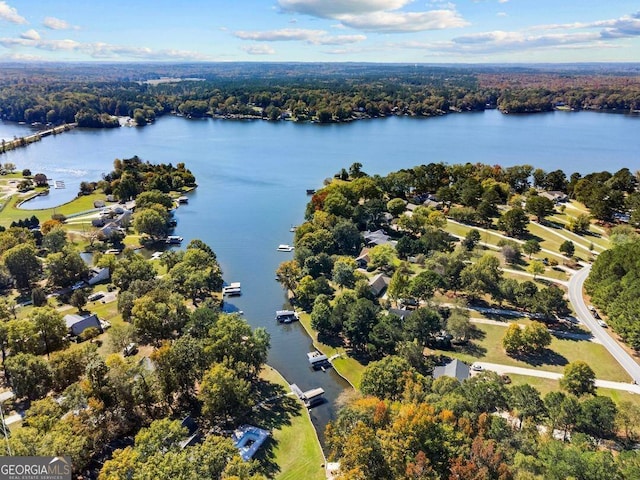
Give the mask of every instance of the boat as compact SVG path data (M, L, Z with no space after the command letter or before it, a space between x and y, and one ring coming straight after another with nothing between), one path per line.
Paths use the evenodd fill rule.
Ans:
M183 241L183 237L177 236L171 235L173 236L168 236L166 239L166 243L169 244L179 244Z
M280 310L276 312L276 320L280 323L284 323L288 324L299 320L299 316L295 311L289 310Z
M281 244L277 247L277 251L282 252L290 252L294 250L294 247L286 244Z
M316 192L316 190L314 189L307 189L306 192L307 195L314 195Z
M327 356L317 351L307 353L309 363L313 369L317 370L325 367L330 365L330 363Z
M180 196L177 200L178 203L180 204L184 204L188 203L188 197L186 196Z
M108 249L103 253L107 254L118 255L121 253L121 250L117 249Z
M158 251L153 253L150 258L152 260L156 260L160 258L163 254L165 252L160 252Z
M239 282L233 282L228 285L223 287L222 292L223 295L232 296L237 296L241 295L241 283Z
M290 229L290 232L295 232L297 228L297 226L293 225L292 225Z

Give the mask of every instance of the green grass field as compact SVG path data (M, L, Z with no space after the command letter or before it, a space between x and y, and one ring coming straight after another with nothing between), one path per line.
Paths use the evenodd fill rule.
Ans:
M475 324L479 336L468 346L455 351L433 350L434 353L452 356L469 363L480 361L515 366L525 368L537 368L548 371L562 373L566 364L578 360L586 361L593 369L598 379L627 382L631 379L602 345L587 341L578 341L558 338L554 337L550 346L544 354L531 358L526 361L513 358L507 355L502 346L502 339L506 331L504 327L495 325Z
M322 451L309 415L300 401L290 396L275 400L274 404L281 403L280 407L283 411L286 405L288 419L271 430L272 436L266 446L266 451L260 453L257 458L273 475L276 480L295 480L299 479L320 480L325 478L324 468L322 466L325 462ZM277 371L267 365L260 374L260 378L279 386L287 392L289 391L288 383ZM262 414L269 415L269 408ZM275 404L274 411L279 407Z
M332 363L336 371L341 375L356 388L359 388L361 379L365 366L353 358L349 356L347 350L343 347L336 347L323 343L318 340L317 332L312 329L310 323L310 315L305 313L300 313L300 322L304 327L307 332L312 339L315 347L329 357L339 354L341 356L333 360Z

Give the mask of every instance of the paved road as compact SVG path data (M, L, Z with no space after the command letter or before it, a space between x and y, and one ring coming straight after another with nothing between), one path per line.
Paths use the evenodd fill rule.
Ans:
M569 282L569 298L574 308L577 318L589 328L593 334L604 346L637 383L640 383L640 366L597 322L592 315L584 301L582 294L583 285L589 274L591 266L589 265L584 267L572 276Z
M493 371L499 374L514 374L559 380L563 375L562 373L552 372L536 369L525 368L485 362L474 362L474 365L480 365L483 370L488 370ZM606 388L626 391L638 394L640 394L640 385L636 385L629 383L608 381L596 379L595 382L596 387Z

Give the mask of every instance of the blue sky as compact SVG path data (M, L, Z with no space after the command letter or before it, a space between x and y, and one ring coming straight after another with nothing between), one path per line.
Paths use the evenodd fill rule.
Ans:
M624 0L331 0L111 0L0 0L0 60L106 61L320 61L442 63L640 61L640 2Z

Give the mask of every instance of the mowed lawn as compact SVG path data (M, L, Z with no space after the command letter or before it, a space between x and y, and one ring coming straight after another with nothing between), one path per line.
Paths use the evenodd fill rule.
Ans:
M502 346L502 340L506 331L505 327L493 325L475 324L478 336L467 347L458 347L455 351L433 350L434 353L455 357L469 363L478 361L515 366L525 368L531 368L562 373L566 364L578 360L582 360L588 363L594 371L598 379L625 382L631 381L629 376L602 345L592 342L582 340L578 341L553 337L551 345L543 354L522 360L508 356Z
M287 396L273 401L277 410L277 402L287 403L287 414L280 417L289 417L271 430L272 436L266 445L269 450L261 452L256 456L258 460L271 466L277 465L277 472L272 472L276 480L295 480L299 479L320 480L325 479L325 472L323 467L325 460L322 451L309 415L301 402L294 397ZM286 392L290 391L289 385L279 372L269 366L265 366L260 375L261 379L278 385ZM268 411L262 415L269 415Z
M357 389L359 389L361 379L365 366L352 357L348 355L347 349L341 346L333 346L318 340L318 335L316 331L312 329L310 315L306 313L300 313L300 322L312 339L315 347L330 358L339 353L340 357L333 359L332 362L334 369Z
M559 381L558 380L535 377L513 374L509 374L511 381L511 385L520 385L527 384L536 388L541 394L543 396L552 391L560 391ZM599 387L596 390L596 394L602 396L606 396L618 403L625 401L631 402L636 404L640 403L640 396L636 394L627 391L610 389Z

